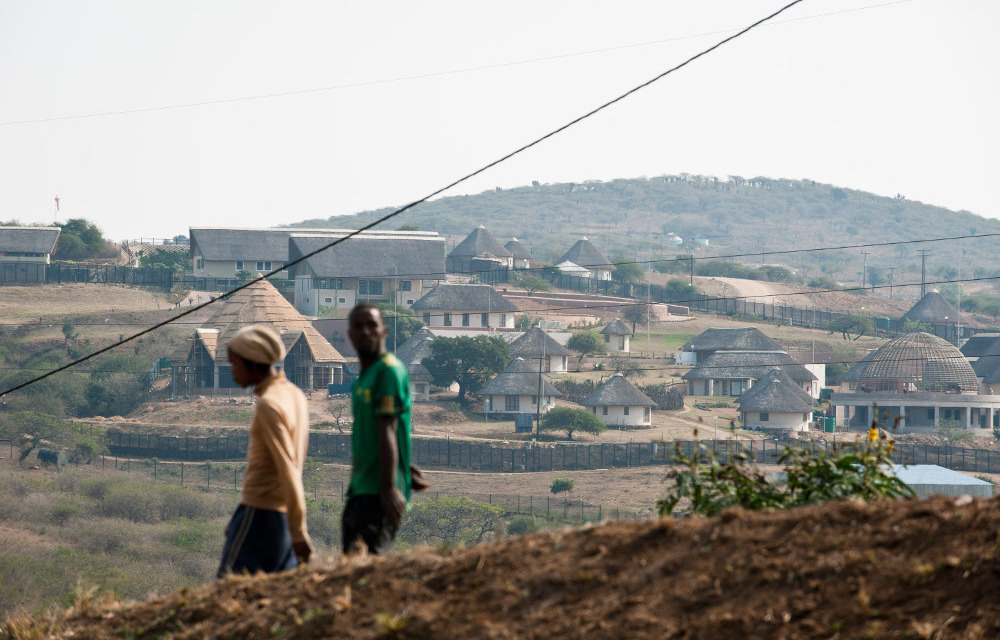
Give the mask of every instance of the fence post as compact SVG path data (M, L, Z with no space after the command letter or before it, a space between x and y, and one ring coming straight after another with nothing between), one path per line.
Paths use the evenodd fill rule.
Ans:
M181 462L181 474L180 478L182 486L184 483L184 462Z

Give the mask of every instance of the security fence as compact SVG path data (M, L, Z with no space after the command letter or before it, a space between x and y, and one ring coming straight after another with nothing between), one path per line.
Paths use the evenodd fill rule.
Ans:
M416 464L426 467L485 472L529 472L587 470L670 464L677 449L690 457L703 445L723 463L738 453L748 454L761 464L778 464L786 446L818 453L831 453L836 445L828 441L809 441L772 439L626 442L616 443L504 443L417 437L412 440L411 457ZM249 441L246 431L227 436L208 437L166 436L113 431L107 434L108 448L114 456L195 461L239 459L245 458ZM944 445L897 444L891 455L897 464L933 464L959 471L1000 474L1000 452ZM350 433L311 432L307 455L349 462L351 456Z

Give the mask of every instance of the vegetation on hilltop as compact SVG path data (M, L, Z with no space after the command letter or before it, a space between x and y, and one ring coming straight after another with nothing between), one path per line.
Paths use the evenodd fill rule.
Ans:
M697 257L739 254L743 263L778 263L798 269L806 280L823 275L834 281L858 281L865 261L857 249L773 255L766 254L773 251L1000 232L1000 222L965 211L954 211L897 197L886 197L808 180L730 177L725 179L685 174L674 176L548 184L445 198L426 203L405 214L407 224L461 238L486 220L490 230L501 241L515 235L529 246L537 260L553 264L580 235L585 235L607 254L633 258L644 268L647 260L662 260L692 253ZM945 279L964 262L963 277L993 275L1000 267L1000 239L992 238L870 248L866 263L878 272L893 267L895 283L920 281L920 248L932 249L927 265L929 279ZM305 221L292 226L312 227L364 225L393 210L389 208ZM685 241L680 247L670 244L666 234L673 232ZM708 246L692 242L696 238L708 240Z

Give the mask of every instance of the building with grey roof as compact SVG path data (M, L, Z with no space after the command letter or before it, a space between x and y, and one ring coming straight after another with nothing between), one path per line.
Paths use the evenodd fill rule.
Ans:
M431 345L435 337L431 331L426 327L422 327L411 336L395 350L394 354L399 360L405 364L420 362L425 358L431 355Z
M569 357L573 353L538 326L534 326L510 344L510 349L513 356L523 358L537 368L541 365L542 371L554 373L566 373Z
M740 410L740 418L744 428L772 430L795 433L808 430L811 424L814 399L781 369L774 368L758 380L736 400Z
M413 310L429 328L514 328L514 314L519 309L489 285L481 284L460 284L442 283L432 289L412 305Z
M923 332L914 332L887 342L850 370L856 391L835 393L831 398L839 425L864 429L876 418L882 424L906 432L935 431L944 420L962 428L987 430L1000 425L1000 395L988 394L990 370L987 365L992 359L982 355L976 363L987 377L982 379L957 348L942 338Z
M818 377L805 366L797 362L784 351L718 351L708 357L681 377L688 383L688 395L723 396L737 397L752 387L755 382L776 367L781 369L805 391L818 398Z
M290 259L290 237L295 234L328 236L330 242L356 232L348 229L263 228L193 227L189 231L189 245L194 277L234 279L237 272L245 270L255 273L264 273L283 267ZM420 231L363 231L356 237L373 236L386 236L414 238L421 237L431 237L440 238L436 232ZM291 276L286 273L278 273L275 278L285 279Z
M605 343L610 353L628 353L630 350L630 337L631 333L627 326L619 318L615 318L606 326L600 332L604 338Z
M0 226L0 282L13 283L45 283L46 266L51 263L51 255L55 250L60 232L60 227L40 227Z
M513 268L520 269L525 269L530 268L533 257L527 246L515 236L503 246L512 254L513 259L512 264Z
M481 225L474 230L448 254L446 264L449 273L473 273L482 267L478 266L485 263L492 263L497 266L512 268L514 262L512 253L501 244L500 242Z
M590 409L609 426L625 427L630 426L651 426L651 410L657 404L637 388L620 373L616 373L597 387L595 391L581 401L581 405Z
M735 329L711 328L706 330L683 345L677 354L676 359L678 364L698 364L717 351L741 351L784 352L786 348L754 327L744 327Z
M600 250L584 236L579 240L558 260L556 264L568 262L590 271L597 280L610 280L616 268Z
M433 376L427 368L419 362L406 363L411 390L411 397L414 402L429 402L431 385L433 381Z
M445 278L445 239L435 233L387 232L382 234L370 233L351 238L335 246L312 255L289 270L295 281L295 306L305 315L318 315L321 307L344 308L349 309L359 302L392 303L408 307ZM310 254L332 242L330 235L293 233L289 237L289 260L293 261Z
M539 411L544 414L554 406L554 398L563 394L550 382L545 374L540 373L535 365L521 358L515 358L504 370L482 388L478 394L483 398L483 411L492 414L506 414L527 413L534 414ZM539 407L539 389L541 389L541 407Z

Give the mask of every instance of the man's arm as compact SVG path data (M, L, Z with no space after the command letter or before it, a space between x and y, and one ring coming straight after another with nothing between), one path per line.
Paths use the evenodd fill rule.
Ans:
M384 514L395 526L399 525L406 507L406 501L401 491L396 487L395 479L398 463L398 447L396 435L397 417L393 416L378 416L377 420L378 430L378 444L381 473L380 490L380 499Z
M303 562L308 561L312 551L306 527L305 498L301 473L294 461L295 457L294 448L284 416L272 406L266 403L260 403L257 410L263 429L263 440L273 459L279 483L282 488L286 505L289 528L296 556Z

